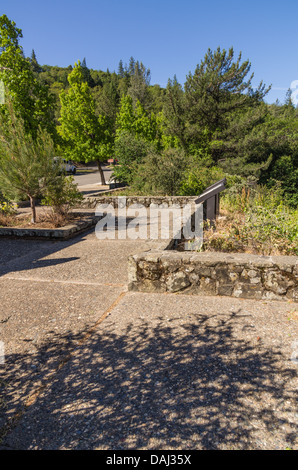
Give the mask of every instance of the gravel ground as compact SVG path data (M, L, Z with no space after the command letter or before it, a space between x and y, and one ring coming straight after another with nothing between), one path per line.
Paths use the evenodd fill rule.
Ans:
M1 241L0 266L0 337L5 346L5 364L1 366L0 426L2 435L2 449L219 449L297 449L297 364L294 360L298 336L297 305L291 302L259 301L218 297L202 297L177 294L148 294L127 292L127 256L148 247L146 242L123 240L99 241L92 232L67 242Z

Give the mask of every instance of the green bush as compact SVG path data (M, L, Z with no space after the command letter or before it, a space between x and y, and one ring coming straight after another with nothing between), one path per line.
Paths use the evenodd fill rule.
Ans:
M298 155L293 155L291 156L283 156L276 160L276 161L272 166L270 173L270 177L267 182L268 187L275 187L277 183L282 190L285 201L289 204L294 207L298 207Z
M173 148L169 148L161 153L155 152L149 152L144 159L142 164L134 166L131 188L137 192L146 193L152 195L179 195L181 185L186 164L186 159L183 151Z
M202 193L207 187L213 184L219 180L225 178L225 173L219 168L215 166L211 167L205 167L200 165L196 168L192 168L189 170L185 171L184 177L179 191L180 195L198 195Z
M298 255L298 210L293 209L284 203L282 190L278 187L273 190L263 186L256 185L253 187L244 185L240 191L240 185L236 189L232 187L224 194L222 201L222 207L229 212L230 216L237 222L231 225L229 233L230 237L235 238L244 245L258 246L263 254L279 253L281 254ZM241 213L243 217L239 217Z
M118 165L114 167L113 176L120 182L128 185L132 183L136 166L141 164L144 160L147 154L152 150L153 146L143 139L135 137L133 134L127 131L123 131L117 138L115 142L115 157L118 161Z
M45 195L41 202L43 205L47 205L52 207L54 213L60 215L65 216L69 213L70 209L74 207L81 202L83 198L82 194L78 191L77 186L73 181L75 180L72 176L68 176L60 175L53 181L47 187L45 191Z

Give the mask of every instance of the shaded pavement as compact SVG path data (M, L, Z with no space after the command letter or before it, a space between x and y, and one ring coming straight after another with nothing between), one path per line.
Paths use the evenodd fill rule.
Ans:
M151 244L143 240L98 240L92 230L69 241L45 242L18 240L0 240L0 339L5 345L5 362L0 367L0 431L2 449L274 449L297 448L297 365L293 360L293 345L298 336L297 305L289 302L244 300L224 297L203 297L178 294L151 294L127 292L127 259L130 254L149 249Z

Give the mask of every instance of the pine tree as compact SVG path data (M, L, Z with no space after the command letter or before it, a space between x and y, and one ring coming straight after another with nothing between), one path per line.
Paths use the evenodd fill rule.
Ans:
M82 62L81 65L83 76L84 81L86 81L89 87L93 88L95 85L94 81L91 75L91 73L88 67L87 68L86 58L84 57Z
M120 78L124 78L125 74L125 70L123 65L123 61L121 60L119 61L118 70L118 76L119 74Z
M8 98L6 105L7 113L0 113L0 185L2 193L10 199L29 197L32 214L32 223L36 223L36 198L41 196L47 188L58 176L57 169L53 164L53 160L55 153L53 141L47 133L41 129L38 130L37 135L35 139L27 133L22 119L16 116L13 106L13 102Z
M42 70L41 66L38 63L36 55L34 49L32 49L32 51L30 61L32 68L35 73L40 73Z
M135 106L138 100L145 109L149 109L151 104L149 97L148 88L150 84L151 74L150 70L145 67L142 62L132 60L130 66L130 85L128 89L128 93L131 97ZM133 70L131 70L132 62L134 66Z
M207 128L212 132L220 128L225 128L230 114L237 110L252 106L263 100L270 89L261 82L255 91L252 87L252 80L254 75L248 76L251 68L251 63L247 60L241 64L241 52L235 62L233 47L228 52L219 48L216 51L208 50L203 61L196 68L194 74L189 73L185 85L185 90L187 109L187 118L191 126L194 125L203 128Z
M178 138L182 147L186 149L187 145L186 146L185 134L186 124L185 111L186 113L185 104L185 96L182 87L179 83L175 74L173 80L169 79L167 85L164 105L163 110L165 118L166 133L170 135Z

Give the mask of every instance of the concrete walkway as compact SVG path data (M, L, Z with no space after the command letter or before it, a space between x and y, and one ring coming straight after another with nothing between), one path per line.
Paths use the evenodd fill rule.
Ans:
M148 294L127 292L127 256L150 248L150 242L134 240L97 240L93 230L68 241L54 242L15 240L0 240L0 340L4 343L5 361L0 367L0 432L2 449L274 449L297 448L297 365L293 360L295 353L294 340L298 338L297 304L273 301L263 301L168 294Z

